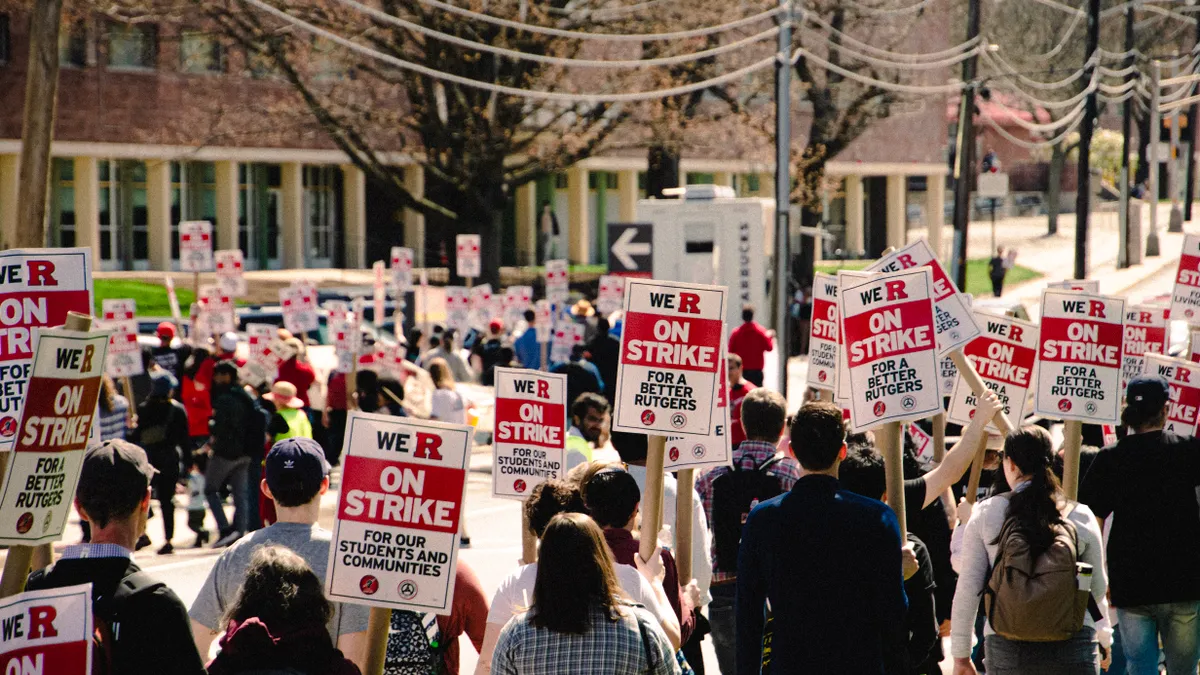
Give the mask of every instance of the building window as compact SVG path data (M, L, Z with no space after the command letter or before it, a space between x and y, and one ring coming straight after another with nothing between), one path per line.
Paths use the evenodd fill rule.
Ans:
M8 63L10 56L10 34L9 30L10 20L8 14L0 13L0 63Z
M170 238L172 266L178 267L179 254L178 224L183 221L203 220L216 223L216 187L215 164L208 162L171 163L172 200L171 213L171 233ZM225 247L230 243L218 241L218 232L214 227L213 238L214 249Z
M690 185L697 184L715 184L715 174L711 173L693 172L686 173L686 184Z
M47 230L47 245L54 247L74 247L76 243L76 217L74 175L74 162L70 159L55 157L52 161L51 186L52 193L48 216L50 220Z
M304 215L307 226L306 239L307 243L306 262L321 265L331 265L336 247L336 230L338 206L338 192L335 174L338 170L334 167L322 166L305 166L304 171Z
M121 160L99 162L100 242L101 268L107 270L149 270L149 250L146 171L146 165L141 162Z
M247 267L251 269L279 269L280 263L282 210L280 193L281 173L279 165L255 164L239 164L239 235L238 246L244 252Z
M745 175L745 187L748 192L753 193L757 193L760 189L760 176L756 173L755 173Z
M157 27L149 24L129 24L111 23L108 28L108 65L113 68L142 69L152 69L156 67L157 45Z
M82 22L77 22L65 27L59 35L59 57L61 66L81 68L87 66L87 37L86 24Z
M186 31L181 36L181 71L188 73L219 73L224 72L225 68L223 47L219 40L211 34L197 31Z

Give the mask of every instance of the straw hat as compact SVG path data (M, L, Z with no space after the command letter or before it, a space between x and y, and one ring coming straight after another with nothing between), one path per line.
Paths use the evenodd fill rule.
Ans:
M279 408L291 408L298 409L303 407L303 403L297 395L297 389L295 385L289 382L283 381L276 381L273 385L271 391L263 396L264 399L272 402Z

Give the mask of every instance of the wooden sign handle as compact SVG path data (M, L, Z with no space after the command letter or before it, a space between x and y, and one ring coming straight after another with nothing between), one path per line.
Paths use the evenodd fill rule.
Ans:
M946 418L944 412L934 416L932 420L933 456L933 461L939 464L944 460L945 454L945 436Z
M964 496L969 503L974 504L976 502L986 450L988 437L985 431L980 440L973 459L970 470L967 489Z
M896 514L902 534L907 532L903 468L903 435L901 422L889 422L875 429L876 444L883 456L885 462L887 493L887 502L892 508Z
M1082 421L1065 421L1064 426L1063 455L1063 491L1067 499L1075 501L1078 497L1080 460L1080 453L1082 442Z
M665 436L650 435L648 439L646 466L647 474L644 491L641 498L641 513L639 555L643 561L648 561L658 550L657 536L662 523L662 499L664 479L665 447Z
M949 353L960 374L976 396L982 395L988 389L977 372L972 362L966 358L960 349L956 349ZM1009 420L1001 409L993 418L993 424L1006 436L1015 430L1013 422Z
M367 632L366 661L363 675L383 675L384 669L386 663L387 639L391 621L391 608L371 607L369 613Z
M524 564L534 564L537 560L537 540L534 534L530 530L530 525L527 513L522 508L522 560Z
M694 487L694 469L686 468L678 471L677 478L678 484L676 502L675 525L675 556L680 584L685 586L689 583L693 576L692 543L693 537L692 518Z

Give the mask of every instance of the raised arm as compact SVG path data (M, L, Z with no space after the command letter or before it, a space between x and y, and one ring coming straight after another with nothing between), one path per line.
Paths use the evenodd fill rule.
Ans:
M994 392L988 391L977 397L976 412L970 423L964 430L960 439L945 456L940 464L924 476L926 484L925 498L921 508L927 507L945 491L960 479L970 466L981 441L986 433L986 426L997 412L1002 409L1002 405Z

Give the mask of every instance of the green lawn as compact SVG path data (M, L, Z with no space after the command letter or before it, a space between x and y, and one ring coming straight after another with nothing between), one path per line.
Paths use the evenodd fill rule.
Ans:
M991 295L992 289L990 280L988 276L988 259L981 258L969 260L967 267L967 282L964 291L977 297ZM1026 281L1040 278L1042 274L1031 269L1015 264L1009 271L1005 283L1006 287L1011 287ZM861 270L873 261L867 260L850 260L843 263L835 262L825 262L815 265L817 271L833 274L839 269L850 270Z
M113 279L98 279L94 281L95 297L95 313L100 314L103 299L134 299L137 304L137 312L138 316L171 317L171 312L166 289L162 284L135 280ZM187 309L195 299L191 287L184 288L177 285L176 291L182 310L186 315Z

